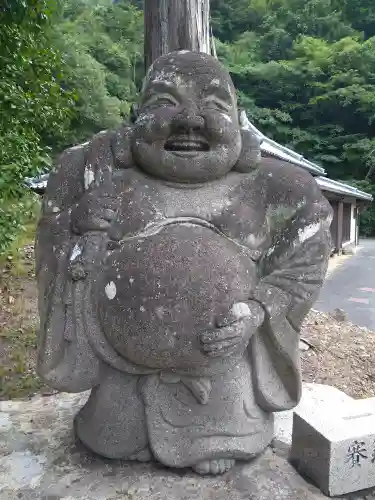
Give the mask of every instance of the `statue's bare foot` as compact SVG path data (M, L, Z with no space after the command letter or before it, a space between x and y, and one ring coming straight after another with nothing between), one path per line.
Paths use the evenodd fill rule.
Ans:
M233 468L235 464L235 459L218 459L216 460L209 460L203 461L193 467L194 471L201 475L216 475L223 474Z
M130 461L136 461L144 463L152 461L153 457L152 453L149 447L147 447L131 456L129 458Z

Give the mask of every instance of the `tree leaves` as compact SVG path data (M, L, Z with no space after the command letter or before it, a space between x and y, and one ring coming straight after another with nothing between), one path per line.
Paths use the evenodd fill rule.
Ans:
M364 179L375 184L375 129L374 122L375 100L375 38L370 37L375 34L375 3L368 0L275 0L247 0L237 4L229 0L225 2L214 1L212 5L217 35L228 41L218 44L219 56L229 68L239 92L240 104L246 108L249 116L262 131L282 144L288 145L311 160L323 165L331 177L342 179ZM375 216L366 216L366 230L375 233ZM240 32L246 23L247 33ZM357 32L357 28L364 29L365 33Z
M62 89L57 76L60 72L61 62L59 54L49 43L49 34L52 12L50 8L51 2L36 0L7 0L0 10L0 197L1 201L0 214L0 252L14 239L15 231L21 229L25 205L23 201L25 190L23 183L26 176L35 175L50 164L49 151L47 138L53 134L53 142L63 136L71 115L69 108L72 101L70 95Z
M137 98L137 92L143 73L143 14L128 1L112 2L108 0L95 1L89 0L65 0L61 17L56 32L54 42L65 55L66 66L63 78L64 86L74 92L76 96L75 108L76 117L68 137L68 142L78 142L86 139L102 129L116 127L129 116L131 105Z

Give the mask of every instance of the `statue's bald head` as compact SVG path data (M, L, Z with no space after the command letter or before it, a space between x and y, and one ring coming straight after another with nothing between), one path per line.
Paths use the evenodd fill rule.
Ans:
M143 90L145 90L149 84L157 80L170 81L176 84L180 84L182 79L186 82L190 81L202 88L212 85L222 88L231 93L234 99L236 99L236 94L234 86L228 70L215 58L207 54L181 50L162 56L156 60L149 69L144 81Z

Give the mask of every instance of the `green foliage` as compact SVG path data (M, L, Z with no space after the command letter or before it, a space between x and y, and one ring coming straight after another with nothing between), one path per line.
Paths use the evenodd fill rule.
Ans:
M23 226L28 209L28 202L23 185L24 178L37 173L50 164L48 142L53 137L55 142L62 136L69 123L68 107L71 103L70 97L60 86L59 75L62 64L58 53L50 46L49 39L50 22L53 16L51 8L52 2L36 0L7 0L0 10L0 200L0 252L4 251L13 240L18 232Z
M329 175L334 178L362 181L366 179L368 189L373 193L375 181L375 37L371 38L374 33L375 6L374 2L347 0L343 3L333 0L262 0L237 2L229 0L225 2L213 1L213 17L217 35L223 40L218 42L218 55L230 69L239 94L240 102L246 109L251 120L265 133L277 141L290 147L326 168ZM370 209L362 218L362 227L366 234L375 234L375 220ZM245 27L247 32L240 32Z
M54 0L7 0L0 10L0 200L0 253L6 249L23 227L24 217L25 189L23 185L25 177L32 176L49 167L51 163L50 155L73 143L85 140L100 130L117 126L129 115L131 105L135 100L143 69L142 56L143 52L142 13L127 1L113 3L109 0L61 0L58 5Z
M20 233L27 234L27 229L31 226L31 233L35 231L35 223L38 211L39 205L36 195L26 193L21 197L4 200L0 200L0 257L8 252L11 248L13 243L20 240ZM32 240L33 239L32 233L29 237L28 239ZM1 257L0 259L0 266L1 264Z
M375 36L375 3L371 0L337 0L337 7L343 10L345 16L355 29L363 32L366 38L370 38Z
M67 138L68 143L78 142L87 138L100 130L117 126L129 116L131 105L137 98L137 88L140 84L143 71L143 14L128 1L118 1L114 3L109 0L94 1L86 0L65 0L55 35L55 45L65 54L66 68L63 78L64 88L71 90L75 95L75 118L71 125L70 134Z
M50 19L52 13L49 7L52 2L31 0L16 0L9 3L10 7L0 12L0 134L9 133L10 128L20 135L25 132L27 142L30 135L35 134L41 140L49 136L52 129L54 137L61 135L69 123L69 114L66 108L72 104L69 96L61 87L59 80L62 64L59 53L50 47ZM37 139L36 144L38 156L39 141ZM0 156L0 166L4 159Z
M262 56L269 60L283 58L288 55L295 39L301 35L307 35L322 38L328 41L336 41L343 37L352 35L355 31L345 15L341 7L336 8L334 0L211 0L212 25L216 36L223 41L233 42L246 31L252 31L258 34L260 45L260 49Z

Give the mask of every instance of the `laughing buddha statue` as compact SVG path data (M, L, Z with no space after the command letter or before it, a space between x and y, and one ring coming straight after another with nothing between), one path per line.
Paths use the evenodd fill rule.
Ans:
M299 359L299 335L301 324L316 298L326 272L330 249L331 209L311 175L291 164L260 156L259 144L251 132L240 127L235 90L228 71L212 56L182 50L159 58L151 67L145 79L136 116L131 125L95 136L90 142L65 151L50 176L37 235L37 270L40 317L38 372L51 387L68 392L91 390L90 398L75 418L75 430L79 439L94 452L108 458L141 461L155 460L171 468L191 467L200 474L222 474L239 461L248 460L261 453L273 439L273 413L296 407L301 395L301 375Z

